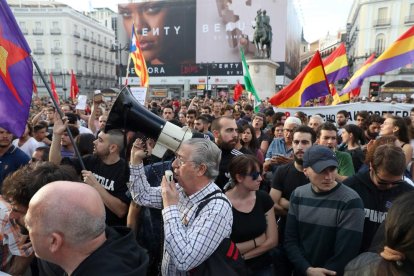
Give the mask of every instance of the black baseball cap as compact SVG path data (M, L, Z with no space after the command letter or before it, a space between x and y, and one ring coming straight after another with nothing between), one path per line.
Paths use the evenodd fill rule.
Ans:
M305 151L303 159L303 168L311 167L317 174L329 167L338 167L338 162L335 154L332 150L325 146L318 145L314 145Z

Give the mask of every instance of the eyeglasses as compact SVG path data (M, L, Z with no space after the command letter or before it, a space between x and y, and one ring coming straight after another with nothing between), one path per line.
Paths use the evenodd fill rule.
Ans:
M249 173L251 174L247 174L244 176L248 176L252 177L252 180L257 180L258 178L261 174L260 172L255 171L253 172Z
M186 162L196 162L192 160L182 160L180 156L176 155L174 161L177 160L179 166L183 166Z
M374 174L377 180L377 184L383 186L389 186L387 185L395 186L404 184L406 182L402 179L394 181L385 180L379 177L376 171L374 169Z

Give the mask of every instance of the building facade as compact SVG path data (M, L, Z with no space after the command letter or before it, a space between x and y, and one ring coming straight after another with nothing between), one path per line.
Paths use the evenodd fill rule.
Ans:
M32 55L39 65L45 78L49 81L49 74L53 76L58 94L64 99L68 98L70 93L71 71L76 75L81 94L90 95L94 90L116 86L117 82L115 70L115 54L110 51L111 46L114 42L114 31L104 26L100 22L65 5L55 2L8 1L14 15L32 51ZM39 74L35 68L34 73L34 80L37 86L39 95L47 95L46 88Z
M354 0L347 22L347 50L350 62L351 69L351 74L359 68L373 52L378 56L394 42L402 34L414 25L414 0ZM414 93L414 84L412 83L414 75L414 71L413 64L408 64L403 68L397 69L378 76L373 76L365 79L361 91L361 96L379 96L384 98L390 96L398 98L404 98L408 95Z

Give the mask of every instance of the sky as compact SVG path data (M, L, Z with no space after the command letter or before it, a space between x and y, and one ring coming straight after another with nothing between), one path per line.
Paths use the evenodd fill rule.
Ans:
M353 2L353 0L287 0L290 1L294 1L297 8L298 15L304 29L304 34L305 38L308 42L312 42L322 37L326 36L327 33L334 34L340 29L345 29L347 18ZM129 2L129 0L56 0L65 3L76 9L81 11L99 7L108 7L117 12L117 4L120 3Z

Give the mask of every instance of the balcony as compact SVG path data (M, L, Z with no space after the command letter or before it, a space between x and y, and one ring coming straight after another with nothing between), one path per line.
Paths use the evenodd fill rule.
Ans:
M53 69L52 68L51 73L54 75L61 75L62 74L62 70L60 69L55 69L57 68Z
M97 45L102 46L103 46L103 42L99 40L97 41Z
M57 55L58 54L62 54L62 48L55 47L51 49L51 54Z
M43 35L44 33L43 29L39 28L35 28L33 31L33 35Z
M41 55L45 54L45 52L44 48L40 47L36 48L33 50L34 55L35 54Z
M61 29L59 28L53 28L50 30L50 34L53 35L60 35L61 33Z
M406 16L404 22L406 24L413 24L414 22L414 15L408 15L410 16Z
M90 41L90 37L86 35L84 35L83 38L84 41Z
M21 28L21 30L24 35L28 35L28 29L26 28Z
M80 38L80 33L78 31L74 31L73 34L74 37Z
M82 72L82 70L77 70L77 71L76 75L80 77L83 75Z
M74 50L74 54L77 56L81 56L81 51L79 50Z
M373 25L375 27L380 27L389 26L391 23L391 19L389 18L379 18L381 19L374 20Z
M101 62L103 62L104 59L102 57L98 57L98 61Z
M90 59L90 57L89 53L84 53L84 58L86 59Z
M110 60L107 58L105 58L104 61L106 63L110 63Z
M90 40L90 41L92 44L96 44L96 42L97 42L95 38L92 37Z
M93 60L97 60L97 56L96 55L92 55L91 58Z

